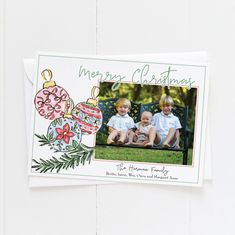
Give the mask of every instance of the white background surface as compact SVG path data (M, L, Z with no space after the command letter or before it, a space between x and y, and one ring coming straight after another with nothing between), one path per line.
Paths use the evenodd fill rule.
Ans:
M78 234L85 235L106 235L114 234L133 235L152 234L175 235L234 234L235 206L234 135L235 128L233 124L235 99L233 95L235 86L235 72L234 68L235 54L235 14L235 3L231 0L220 1L160 0L133 1L129 0L94 0L28 1L0 0L0 57L1 93L1 126L0 135L1 167L0 172L1 196L0 230L3 235L52 235ZM204 50L209 51L211 64L211 82L209 104L211 115L211 138L213 161L213 182L207 181L202 188L194 188L170 186L122 184L114 185L29 189L28 185L27 170L26 127L24 111L23 76L22 58L33 57L36 51L55 51L80 54L130 54L192 51Z

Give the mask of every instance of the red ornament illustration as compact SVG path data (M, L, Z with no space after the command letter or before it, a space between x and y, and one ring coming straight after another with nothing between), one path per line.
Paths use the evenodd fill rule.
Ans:
M99 92L99 87L94 86L91 93L92 98L90 98L85 102L78 103L75 107L72 112L72 115L73 119L77 121L81 128L82 134L93 134L97 132L100 128L102 124L102 113L97 104L97 99Z

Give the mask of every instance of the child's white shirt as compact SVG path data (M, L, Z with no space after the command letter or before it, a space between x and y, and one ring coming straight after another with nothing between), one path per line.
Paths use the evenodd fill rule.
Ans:
M156 129L156 130L160 136L165 137L166 137L168 133L170 128L178 129L182 128L181 124L180 123L179 118L172 113L168 114L170 115L165 115L162 110L162 112L158 113L155 114L152 119L152 124Z
M134 122L132 117L131 117L127 114L123 116L122 116L117 113L116 115L112 116L108 123L107 122L107 126L111 127L119 131L127 131L132 128L134 127Z

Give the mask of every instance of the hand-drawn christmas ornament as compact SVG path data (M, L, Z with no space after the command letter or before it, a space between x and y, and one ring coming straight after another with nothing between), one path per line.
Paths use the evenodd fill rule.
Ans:
M70 98L66 103L65 112L64 116L60 118L58 118L51 122L51 123L48 128L47 134L47 138L49 139L52 149L53 148L58 151L63 152L74 150L78 147L81 141L82 135L82 133L80 127L76 121L72 119L72 117L71 113L74 106L73 102Z
M99 94L100 89L96 86L95 85L92 89L91 94L91 98L90 98L85 102L78 103L73 110L72 113L73 118L75 119L80 126L82 131L82 134L93 134L97 132L100 128L102 124L102 113L97 104L98 103L97 98Z
M51 80L52 78L52 72L50 69L46 69L41 72L42 78L45 81L43 85L43 89L40 90L36 95L34 100L35 106L40 115L45 118L51 120L55 120L53 119L61 117L63 116L67 100L69 99L69 96L65 89L57 85L56 84L55 82Z

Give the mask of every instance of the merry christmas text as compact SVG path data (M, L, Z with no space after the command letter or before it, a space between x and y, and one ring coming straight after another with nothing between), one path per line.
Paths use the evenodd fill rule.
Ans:
M112 73L108 71L104 72L98 71L100 70L93 71L86 68L82 65L80 65L79 70L78 76L79 78L96 79L101 82L110 81L115 83L111 86L113 91L118 89L120 85L120 83L125 81L131 82L137 84L141 84L141 86L145 85L149 85L172 86L178 86L187 87L187 89L191 89L193 84L196 82L190 77L182 78L176 78L177 74L177 70L172 68L171 66L168 66L167 69L159 74L155 74L154 72L151 72L151 66L150 64L146 64L144 65L139 67L132 72L129 76L121 74Z

